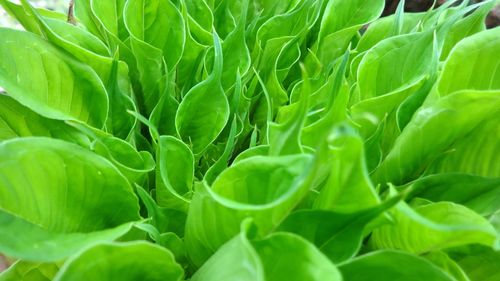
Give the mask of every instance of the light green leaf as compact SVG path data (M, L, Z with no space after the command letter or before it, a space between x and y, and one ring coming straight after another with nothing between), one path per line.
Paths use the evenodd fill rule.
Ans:
M471 281L494 281L500 278L500 251L491 249L483 246L476 245L474 246L459 248L451 251L450 256L455 260L456 260L460 267L464 270Z
M180 12L171 1L157 0L151 1L137 0L127 1L124 13L124 16L127 28L131 34L139 40L145 42L162 51L169 72L174 70L182 55L185 41L185 24Z
M131 93L128 67L124 62L120 62L115 58L109 57L109 51L105 45L98 39L88 32L73 25L57 19L48 18L44 18L40 10L33 8L27 1L23 0L21 5L10 4L9 9L16 10L15 16L18 18L27 30L35 31L43 36L53 44L67 51L78 60L89 65L96 73L100 78L106 88L110 102L109 106L108 118L106 124L108 132L112 133L121 138L126 138L129 134L134 123L134 119L130 115L126 114L126 110L135 109L134 105L131 99Z
M367 224L385 211L395 205L401 198L395 197L379 205L361 211L349 213L344 213L321 210L298 210L287 217L284 222L280 225L279 230L296 233L313 243L331 260L336 263L345 261L353 257L359 250L361 246L363 238L363 230Z
M197 187L189 209L186 227L186 244L190 258L195 265L200 265L219 247L239 232L241 222L248 217L252 217L259 230L259 235L265 235L278 225L304 195L308 186L304 183L307 167L311 162L311 157L305 154L275 157L263 156L257 156L242 160L227 169L217 177L211 188L202 183ZM212 221L207 225L206 221Z
M0 143L0 154L3 160L0 166L0 206L2 223L0 245L0 251L14 257L35 261L48 261L59 260L72 254L89 244L116 239L126 233L132 227L130 222L139 220L137 199L127 181L110 162L76 145L53 139L32 137L11 140ZM50 194L46 188L51 188Z
M386 280L394 280L417 281L423 280L448 281L454 281L452 277L430 262L420 257L403 252L388 250L374 252L361 256L341 265L339 268L345 280L353 281Z
M424 198L435 202L442 201L451 201L465 206L484 216L488 216L500 209L500 178L488 178L466 174L448 173L442 173L440 174L432 175L425 177L419 179L409 185L410 194L410 198Z
M183 280L183 270L180 265L176 263L171 252L156 245L144 242L131 242L127 243L113 243L97 245L86 250L68 260L58 273L54 280L59 281L100 280L149 280L154 281L167 280L178 281Z
M157 177L156 198L160 206L183 210L187 210L190 197L193 189L194 173L194 166L195 162L194 157L190 149L180 140L171 136L161 136L159 142L157 153L157 158L158 164L156 172Z
M0 94L0 140L5 140L18 137L39 136L51 137L64 140L86 146L90 145L89 139L84 135L74 128L59 120L54 120L43 117L37 114L8 96Z
M330 157L330 170L329 177L325 184L320 190L313 204L313 208L349 213L359 211L377 205L380 201L370 180L364 158L364 143L357 133L350 127L341 125L335 129L329 137Z
M326 6L318 36L318 40L313 48L317 50L316 55L322 64L328 69L328 62L330 62L344 53L351 40L362 26L378 18L382 13L384 6L384 0L352 0L348 1L338 0L330 0Z
M287 233L275 233L262 240L249 240L247 236L251 233L252 229L244 225L245 229L224 245L197 271L192 280L246 280L250 281L259 280L277 281L284 280L325 280L325 276L331 281L342 280L338 270L320 251L307 241L293 234ZM229 268L227 264L235 264Z
M18 261L13 264L5 271L0 273L0 281L16 281L20 280L27 281L51 281L56 274L59 269L59 265L52 263L34 263L22 261Z
M425 32L398 36L387 39L381 42L367 52L364 56L359 66L358 75L358 85L361 96L361 100L368 98L379 96L398 90L404 89L422 79L429 71L433 65L431 64L433 49L433 32ZM386 77L391 77L391 79L386 79Z
M252 244L261 259L267 281L278 281L282 280L299 281L305 280L318 281L327 279L333 281L342 280L340 273L336 267L312 244L300 237L289 233L275 233L265 239L253 241Z
M229 241L220 247L216 253L212 255L208 261L204 263L202 267L196 271L191 280L194 281L209 281L230 280L253 281L265 281L264 270L263 265L256 251L252 246L247 236L249 225L246 221L242 226L243 229ZM227 265L231 263L231 267Z
M223 54L218 36L214 32L214 39L215 61L213 70L211 74L208 78L191 89L186 95L180 104L176 116L176 128L183 141L187 143L192 149L193 153L197 155L204 151L217 137L222 131L229 119L229 104L227 98L224 93L221 83L221 79L223 68Z
M396 141L394 146L372 177L381 183L391 182L395 184L404 183L416 178L425 170L430 163L451 148L454 143L471 132L486 119L490 117L500 107L500 97L499 92L489 91L462 91L444 97L431 104L422 106L415 114L413 118L403 131ZM427 141L432 138L432 142Z
M148 151L138 151L129 143L123 140L110 136L97 139L93 144L92 149L98 154L110 160L131 183L135 182L140 183L146 177L148 173L154 170L155 164L153 157Z
M371 23L361 38L356 47L356 52L361 53L366 52L378 43L383 40L393 36L392 31L395 29L394 24L396 23L394 14L390 16L383 17ZM426 13L405 13L403 17L403 21L401 31L399 35L411 33L421 21L424 17Z
M89 67L76 61L37 36L25 32L1 28L0 35L4 43L0 45L0 53L5 59L0 60L0 85L16 100L41 115L52 119L81 121L97 128L102 128L105 122L108 111L108 99L106 91L102 83L94 71Z
M431 252L423 256L433 263L452 276L458 281L471 281L466 274L462 268L444 252L440 251L435 252Z
M497 54L500 44L500 27L481 32L466 38L458 43L451 52L446 62L443 70L439 79L437 89L440 96L448 95L460 90L470 89L473 90L496 90L500 89L500 59ZM481 76L476 74L481 72Z
M400 202L392 213L394 217L394 223L382 226L374 230L371 239L372 245L376 248L385 248L400 249L418 254L425 253L430 251L476 243L486 245L495 248L499 248L498 235L496 231L493 227L487 220L471 210L463 206L449 202L441 202L418 206L413 209L403 202Z
M445 59L456 44L463 39L474 34L482 31L486 29L485 23L486 17L495 4L495 0L487 1L487 2L472 13L454 24L446 35L441 56L441 60Z
M486 177L496 178L500 178L500 164L498 160L498 155L500 155L500 110L496 110L491 117L484 120L473 130L467 135L456 141L451 148L451 150L431 164L426 171L427 174L440 173L464 173Z
M116 43L115 40L124 40L128 37L128 33L124 26L123 17L123 11L126 0L103 1L95 0L86 0L90 2L90 9L92 13L95 17L95 21L100 24L101 31L108 39L108 45L111 46L111 49L114 49L113 45Z

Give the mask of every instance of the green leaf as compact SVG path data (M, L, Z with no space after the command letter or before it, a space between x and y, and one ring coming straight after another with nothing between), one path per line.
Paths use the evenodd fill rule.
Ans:
M0 140L5 140L18 137L39 136L50 137L64 140L69 142L73 142L85 146L89 146L90 142L87 137L74 128L59 120L54 120L43 117L37 114L8 96L0 94Z
M500 154L499 137L495 132L499 132L500 112L498 109L496 112L492 113L491 117L484 120L473 130L467 135L458 140L453 144L452 149L429 166L426 172L427 174L440 173L464 173L486 177L495 178L500 178L500 165L496 156Z
M433 40L434 36L432 32L423 32L389 38L381 42L367 52L364 56L359 66L358 75L358 85L362 100L368 98L379 96L398 90L400 90L414 84L427 74L432 66L431 62L433 50ZM390 79L385 79L385 77L393 77Z
M125 28L123 20L123 11L126 0L102 1L90 0L90 8L95 18L101 25L104 29L107 34L114 36L123 40L127 38L128 34Z
M17 261L12 265L5 271L0 274L0 281L14 281L18 280L29 281L51 281L56 274L59 269L59 265L52 263L34 263L22 261Z
M98 37L105 42L107 38L104 31L100 21L97 18L91 8L91 0L75 0L74 11L75 14L78 19L88 31Z
M171 136L161 136L159 142L157 153L158 166L156 171L157 179L156 199L160 206L183 210L187 210L193 188L194 174L194 166L195 162L194 157L190 149L180 140Z
M345 213L321 210L299 210L289 215L280 226L278 230L296 233L313 243L331 260L336 263L345 261L353 257L359 250L362 244L364 227L371 221L398 202L401 198L395 197L379 205L357 212Z
M128 75L128 67L124 62L120 62L115 58L109 57L109 51L105 45L98 39L84 30L60 20L56 20L49 18L44 18L40 10L34 9L28 2L23 0L21 5L10 4L9 9L16 11L15 16L23 25L28 30L39 33L53 44L67 51L78 60L89 65L94 70L101 80L106 88L110 102L108 116L106 123L107 130L119 137L126 138L130 132L135 120L130 115L126 114L126 110L136 109L131 99L130 81Z
M124 13L124 16L127 28L131 34L139 40L145 42L162 51L162 53L169 72L174 70L182 55L185 39L185 24L180 12L171 1L156 0L152 1L137 0L127 1Z
M252 217L259 228L259 234L264 235L268 233L279 224L281 220L285 217L304 195L307 187L304 182L304 176L307 171L306 166L311 163L311 157L305 154L275 157L265 156L255 156L238 162L219 175L210 189L205 183L200 183L196 190L189 209L186 227L186 244L190 258L195 265L200 265L219 247L239 232L241 222L248 217ZM209 224L203 222L208 220L213 222Z
M203 265L203 266L196 271L191 280L194 281L209 281L230 280L253 281L262 281L266 280L265 278L263 265L256 251L252 246L247 236L249 224L245 222L242 225L242 231L237 234L229 241L220 247L217 252L210 257ZM226 265L231 264L231 266Z
M37 36L25 32L1 28L0 35L4 43L0 45L0 53L5 59L0 60L0 85L16 100L41 115L52 119L81 121L97 128L102 128L105 122L108 111L108 98L105 88L94 71L89 67L76 61Z
M155 164L153 157L148 151L142 151L138 152L135 147L123 140L110 136L97 139L93 144L92 150L111 161L130 182L137 182L139 183L148 175L146 174L154 170Z
M32 137L5 141L0 144L0 154L3 160L0 166L0 194L0 213L3 226L0 233L0 251L11 256L34 261L52 261L64 258L91 244L101 241L113 240L125 234L131 227L130 221L139 220L137 199L127 181L110 162L76 145L53 139ZM46 191L50 187L50 193Z
M176 263L171 252L156 245L144 242L131 242L127 243L116 243L102 244L89 248L68 260L58 273L54 280L59 281L100 280L149 280L154 281L167 280L178 281L183 280L183 270L180 265Z
M437 89L440 96L448 95L460 90L470 89L471 90L496 90L500 89L500 69L498 66L500 62L497 52L500 47L500 28L494 28L468 37L461 41L454 47L447 60L439 79ZM476 74L481 72L481 76Z
M352 1L334 0L330 0L327 5L321 22L321 28L318 35L320 40L329 35L350 27L360 27L379 17L383 10L384 5L384 1L378 0L373 1L369 0L356 0Z
M356 47L356 51L360 54L369 50L381 41L395 35L391 32L397 27L393 26L396 24L395 15L390 15L392 16L383 17L371 23L366 31L361 38ZM403 18L402 26L399 35L411 33L424 17L426 13L404 13Z
M430 262L420 257L403 252L388 250L374 252L361 256L341 265L339 268L345 280L359 281L378 280L398 280L417 281L421 280L450 281L454 280L452 277Z
M396 141L393 148L375 172L372 178L381 183L391 182L395 184L404 183L416 178L423 172L430 163L451 148L453 144L471 132L485 120L494 114L500 104L500 96L498 92L490 91L462 91L444 97L431 104L425 105L416 112L413 118L403 131ZM427 141L432 138L432 142Z
M352 128L341 125L335 129L329 137L330 157L330 170L329 177L325 184L320 190L313 204L313 208L349 213L359 211L377 205L380 201L369 177L364 158L364 143L357 133Z
M486 29L485 20L488 14L495 4L495 0L490 1L484 1L488 3L486 3L469 15L454 24L453 26L446 35L441 56L441 60L445 59L451 51L454 46L463 39L474 34L482 31Z
M236 27L229 34L222 44L222 48L224 57L224 70L222 76L222 84L224 89L227 90L235 84L236 82L238 71L241 76L246 74L250 68L251 64L250 53L246 44L245 33L246 16L248 10L249 0L244 0L242 4L242 9L240 18L238 19ZM233 1L224 1L228 3Z
M476 243L486 245L495 248L499 248L498 235L496 231L490 223L483 217L469 209L463 206L449 202L441 202L418 206L413 209L403 202L400 202L392 213L394 217L394 223L382 226L374 230L371 239L372 245L376 248L385 248L400 249L419 254L435 250Z
M272 281L287 280L295 281L308 280L314 281L324 280L327 276L329 281L342 280L340 273L336 267L313 245L298 236L288 233L275 233L262 240L253 241L252 244L259 256L264 266L264 271L266 276L266 280Z
M342 55L352 39L363 25L367 24L376 19L381 15L384 7L384 0L353 0L349 1L337 0L329 0L322 19L317 41L314 47L317 51L316 55L323 64L327 67L329 66L324 62L329 62Z
M431 252L423 256L433 263L452 276L458 281L470 281L470 280L462 268L444 252L440 251L436 252Z
M338 269L314 246L298 236L288 233L275 233L262 240L248 240L250 230L245 221L242 225L245 229L224 245L193 275L193 281L200 280L267 280L271 281L288 280L323 280L327 275L329 281L342 280ZM235 266L228 267L227 263Z
M311 91L310 84L307 75L307 73L303 67L302 72L303 84L300 99L296 104L296 108L289 118L285 122L279 123L270 123L268 131L269 155L281 155L301 153L302 149L300 141L301 131L305 123Z
M410 198L420 197L436 202L441 201L451 201L465 206L484 216L488 216L492 214L500 208L500 178L488 178L466 174L448 173L442 173L421 178L417 180L409 185L410 194Z
M477 245L479 246L463 247L451 251L450 256L455 260L456 260L460 267L464 270L471 281L494 281L500 278L500 251L496 250L496 251L486 247Z
M208 78L191 89L186 95L180 104L176 116L176 128L183 141L187 143L192 149L193 153L197 155L204 151L217 137L222 131L229 119L229 105L221 84L221 78L223 67L223 55L219 39L216 33L214 33L215 64L212 73Z

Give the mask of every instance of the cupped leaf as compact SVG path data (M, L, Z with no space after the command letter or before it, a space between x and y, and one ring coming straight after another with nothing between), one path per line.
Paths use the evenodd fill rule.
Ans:
M158 164L156 172L157 177L156 198L160 206L183 210L187 210L190 197L193 189L194 175L194 166L195 162L193 154L187 145L178 139L171 136L161 136L159 142L157 153L157 158Z
M454 278L430 262L420 257L403 252L388 250L374 252L361 256L341 265L339 268L345 280L359 281L378 280L405 280L412 281L425 280L448 281L454 280Z
M460 281L471 281L467 275L462 268L443 251L435 251L427 254L423 256L427 259L455 278L455 280Z
M228 101L221 84L221 79L223 68L223 58L222 50L218 36L214 32L214 46L215 54L214 59L215 61L213 71L208 78L191 89L186 95L180 104L177 112L175 121L177 132L186 143L190 145L194 154L199 154L205 150L217 137L222 131L228 121L230 111Z
M0 144L0 154L3 160L0 166L1 186L0 206L2 221L0 251L12 256L35 261L48 261L59 260L72 254L89 244L116 239L126 233L132 227L130 222L139 220L137 199L127 181L110 162L76 145L54 139L30 137L6 141Z
M205 183L201 183L196 190L189 209L186 227L186 244L190 258L195 265L201 265L219 247L238 233L241 222L248 217L252 217L259 229L259 234L264 235L268 233L279 224L281 220L285 217L304 195L308 188L304 183L304 177L307 171L307 165L311 163L311 157L303 154L277 157L257 156L242 160L221 173L210 189Z
M330 155L330 172L329 177L325 184L320 190L313 204L313 208L328 210L332 210L346 213L359 211L377 205L380 201L371 181L369 177L364 158L364 143L357 133L352 128L345 126L338 126L329 137Z
M98 280L149 280L154 281L167 280L178 281L183 280L183 270L181 266L175 262L173 254L164 248L145 242L131 242L127 243L113 243L97 245L89 248L68 260L63 266L54 279L56 281Z
M92 148L95 152L111 161L130 182L136 182L141 183L141 182L149 172L153 171L155 167L155 163L151 154L146 151L138 151L129 143L123 140L109 136L98 138L94 143Z
M0 35L4 43L0 45L0 52L3 58L0 62L0 85L17 101L43 116L54 119L65 120L74 120L84 122L96 128L102 128L106 120L108 109L108 98L104 86L94 71L89 67L76 61L37 36L25 32L1 28Z

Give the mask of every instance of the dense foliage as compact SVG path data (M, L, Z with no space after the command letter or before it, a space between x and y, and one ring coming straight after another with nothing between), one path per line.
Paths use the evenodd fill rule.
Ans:
M26 1L0 0L1 4L27 31L0 28L0 86L6 91L0 95L0 252L15 262L0 280L269 280L433 280L500 280L500 28L485 30L484 18L499 1L491 0L476 4L452 1L423 13L404 13L401 3L395 15L380 18L385 0L119 0L113 1L75 0L75 24L63 14L34 8Z

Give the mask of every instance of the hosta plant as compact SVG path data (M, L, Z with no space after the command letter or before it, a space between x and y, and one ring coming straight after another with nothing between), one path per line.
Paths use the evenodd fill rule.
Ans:
M291 280L439 280L475 281L500 280L500 28L485 30L484 19L499 1L448 1L423 13L404 13L402 0L394 16L381 17L385 0L76 0L68 15L32 7L28 1L0 0L4 9L24 27L25 31L0 28L0 137L0 253L14 263L0 275L0 280L214 280L270 281Z

